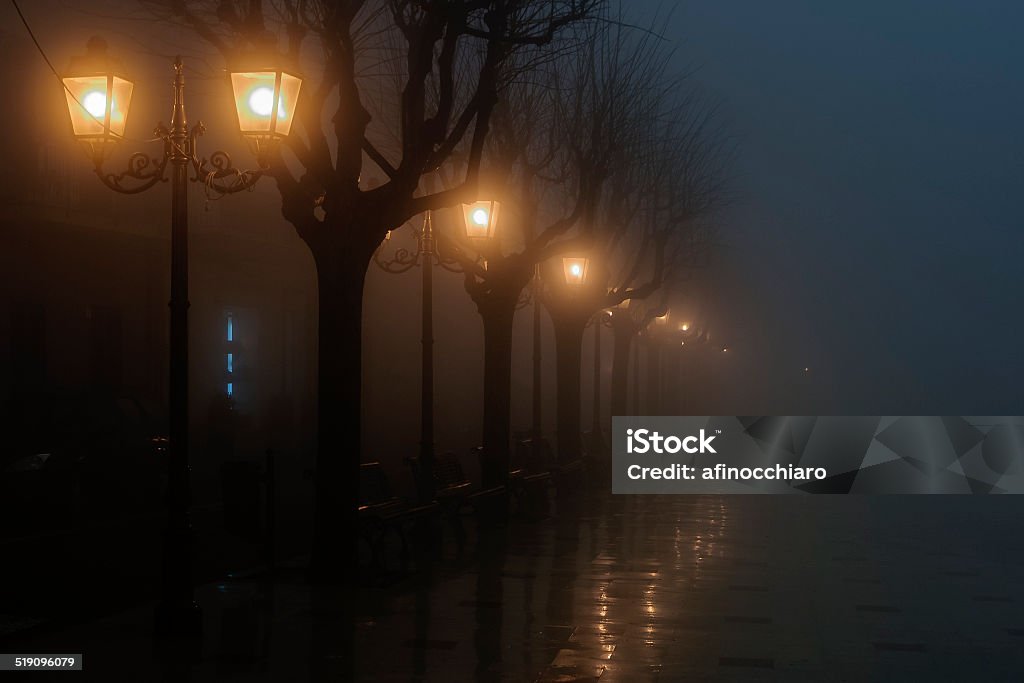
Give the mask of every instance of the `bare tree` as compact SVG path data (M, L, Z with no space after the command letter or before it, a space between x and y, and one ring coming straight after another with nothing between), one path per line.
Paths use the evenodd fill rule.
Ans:
M282 213L311 251L318 274L320 350L318 386L318 438L313 566L324 573L343 574L352 565L350 541L355 538L360 452L361 327L364 277L375 250L387 232L421 212L473 199L491 115L507 77L505 66L520 49L546 46L566 27L587 18L600 0L338 0L219 1L142 0L148 7L180 21L230 60L249 50L266 50L281 42L289 59L302 62L305 79L294 132L271 157L269 170L281 195ZM420 193L421 177L437 169L458 152L466 159L459 183L438 193ZM360 183L369 164L379 167L387 181L371 189Z
M707 226L696 219L710 212L723 198L724 168L728 158L725 140L715 122L715 109L698 96L683 96L683 79L666 78L661 68L647 72L631 67L632 77L637 79L635 90L615 88L610 98L612 106L624 91L629 100L623 104L619 125L621 140L602 200L589 227L591 270L583 287L570 288L563 285L555 264L550 275L552 294L544 299L555 327L557 362L559 457L563 464L580 457L580 366L583 329L595 314L624 302L644 299L678 282L690 268L707 259ZM613 311L612 320L616 345L613 357L613 413L623 414L630 340L662 306L648 307L648 316L633 318ZM628 43L613 44L614 52L606 57L632 65L636 53ZM654 86L647 78L670 84L669 88Z
M499 237L474 246L461 239L453 250L465 271L465 288L476 304L484 325L485 367L482 468L486 487L503 483L507 476L510 432L512 334L515 311L538 265L579 247L584 243L616 154L627 145L631 130L626 124L625 109L637 102L644 102L666 55L653 35L624 27L620 9L600 16L600 21L578 26L559 43L560 51L575 55L574 69L550 59L551 52L522 51L515 57L533 68L517 70L521 77L512 80L501 104L494 109L485 157L489 191L503 202Z

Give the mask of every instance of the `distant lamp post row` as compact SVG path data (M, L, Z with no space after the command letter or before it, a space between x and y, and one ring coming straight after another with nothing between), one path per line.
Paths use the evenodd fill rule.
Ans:
M248 69L231 71L230 78L239 128L258 158L259 170L244 172L233 167L229 155L217 150L208 159L198 156L196 139L206 131L201 121L189 128L185 111L183 65L179 56L174 62L173 99L170 126L156 125L154 141L163 141L163 154L157 158L138 151L129 157L126 170L116 174L103 171L109 144L123 140L134 88L121 63L108 55L106 41L95 37L88 41L86 56L72 59L63 82L73 135L90 146L95 173L108 188L124 194L138 194L161 182L171 181L171 274L169 391L168 524L164 532L162 585L156 625L159 633L196 635L202 628L201 612L194 599L190 567L192 530L189 519L188 396L188 225L187 182L202 182L210 191L222 194L236 193L254 186L269 165L269 151L290 132L302 82L296 74L262 61Z
M390 274L401 274L419 265L422 269L421 304L421 340L422 346L421 369L421 405L420 452L417 465L419 494L423 500L433 499L433 468L435 457L434 441L433 322L432 272L435 265L455 273L463 271L456 260L438 253L432 215L427 211L421 227L416 233L417 246L415 251L399 247L390 257L383 255L384 248L391 240L390 230L374 254L374 261L379 268ZM492 250L492 240L496 237L501 213L501 203L493 199L482 199L461 205L464 234L481 254ZM534 444L539 444L540 428L540 367L539 278L534 278L534 374L533 424ZM563 257L562 261L565 284L573 289L586 285L589 266L589 257L575 255Z

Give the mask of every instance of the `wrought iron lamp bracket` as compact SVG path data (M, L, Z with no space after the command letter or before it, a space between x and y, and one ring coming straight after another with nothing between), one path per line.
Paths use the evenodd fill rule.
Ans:
M138 194L149 189L159 182L166 182L165 170L170 158L170 144L166 136L166 129L159 125L155 133L165 140L165 149L161 158L152 157L142 152L133 153L128 159L126 169L118 173L109 173L104 170L106 155L105 142L91 143L91 148L94 171L101 182L111 190L124 194Z
M264 149L263 153L257 147L257 157L260 167L255 170L242 170L235 167L228 153L219 150L212 153L209 158L199 156L197 152L197 139L206 132L205 126L200 120L189 131L188 156L193 168L193 175L190 181L203 183L209 194L226 195L252 189L266 171L268 167ZM230 177L231 183L217 182Z
M374 252L373 259L377 266L386 272L393 274L400 274L408 271L419 264L420 253L412 251L406 248L398 248L390 259L383 256L383 247L386 242L386 239Z

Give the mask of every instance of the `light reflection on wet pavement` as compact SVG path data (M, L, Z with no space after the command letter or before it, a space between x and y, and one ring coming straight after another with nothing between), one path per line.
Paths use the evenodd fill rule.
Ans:
M461 557L450 541L412 576L375 587L361 586L356 592L356 672L359 681L412 682L478 682L815 681L1024 681L1024 500L1015 496L815 497L612 496L582 492L570 501L561 500L552 518L536 522L513 520L507 527L472 533ZM352 664L345 655L341 605L350 593L338 587L309 585L301 570L284 571L272 582L240 579L205 585L196 591L205 613L204 641L195 645L151 643L152 605L19 642L15 649L27 652L85 652L85 670L111 672L102 680L193 681L342 681Z
M578 499L547 522L511 525L506 538L480 539L475 565L417 589L379 594L376 613L364 617L358 630L359 674L366 681L523 681L836 680L1019 680L1024 674L1024 613L1024 543L1019 503L1008 498L928 497L907 498L708 496L596 497Z

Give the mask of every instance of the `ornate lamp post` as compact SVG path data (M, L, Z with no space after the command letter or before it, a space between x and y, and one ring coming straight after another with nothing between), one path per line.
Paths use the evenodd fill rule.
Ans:
M201 121L189 127L185 113L183 65L180 56L174 61L173 99L170 127L157 124L154 141L163 141L163 154L157 158L138 151L129 157L127 168L119 173L106 173L104 165L111 143L123 140L133 85L122 73L121 64L107 55L105 40L94 37L88 43L86 56L73 59L63 80L73 135L90 146L95 173L105 186L122 194L137 194L169 180L171 184L171 252L168 483L167 499L168 515L163 541L161 593L156 616L157 631L163 634L197 635L202 629L201 611L194 599L191 572L192 529L189 518L188 399L188 222L187 199L188 181L201 182L213 193L230 194L251 188L267 170L267 153L273 143L288 134L302 80L280 69L231 73L240 128L258 153L259 170L243 172L233 167L227 153L216 151L208 159L197 154L197 140L206 130Z
M374 263L390 275L404 273L417 266L421 266L421 411L420 448L417 471L419 497L424 501L432 500L435 494L433 473L434 469L433 329L432 296L433 269L435 265L455 273L463 272L457 260L438 253L431 212L426 212L421 227L415 234L417 245L416 252L401 247L388 259L383 254L384 247L390 242L390 231L374 254ZM497 222L499 203L492 201L482 201L462 206L467 237L475 240L492 238Z
M531 283L533 304L532 335L532 383L531 448L534 461L538 462L541 455L541 440L543 428L542 421L542 341L541 318L541 301L543 284L541 278L541 269L539 264L535 267L534 276Z

